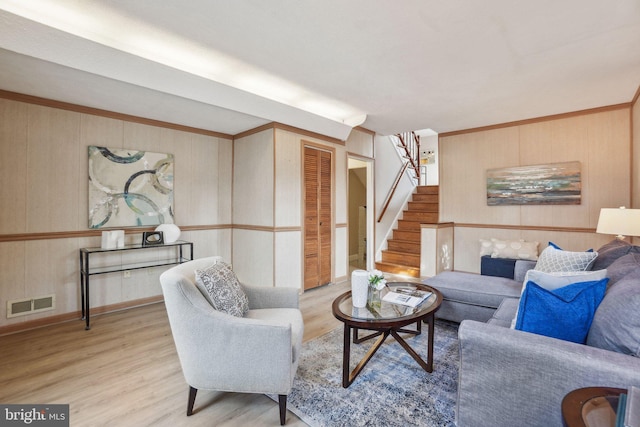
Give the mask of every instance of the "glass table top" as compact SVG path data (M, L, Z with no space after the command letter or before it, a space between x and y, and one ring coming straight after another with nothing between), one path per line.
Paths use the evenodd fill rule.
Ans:
M354 307L352 301L350 294L340 301L338 308L344 314L360 320L386 320L399 319L405 317L411 317L431 309L433 305L437 300L436 292L425 286L419 285L421 292L430 292L430 294L422 303L415 307L384 301L385 295L392 290L397 292L406 293L415 292L418 288L417 284L413 284L408 282L395 282L393 283L388 283L387 287L383 288L380 295L381 299L380 307L373 307L369 305L362 308Z

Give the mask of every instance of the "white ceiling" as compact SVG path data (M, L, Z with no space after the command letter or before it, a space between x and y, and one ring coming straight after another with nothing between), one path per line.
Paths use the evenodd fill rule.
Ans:
M28 94L233 134L275 121L345 140L351 127L366 117L362 126L384 135L409 130L432 129L439 133L629 102L640 85L640 0L491 0L487 1L387 0L236 0L232 1L182 0L0 0L0 89Z

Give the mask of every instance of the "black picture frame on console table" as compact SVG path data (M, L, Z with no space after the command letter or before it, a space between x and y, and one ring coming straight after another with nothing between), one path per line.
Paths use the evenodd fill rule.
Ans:
M160 245L164 244L163 231L153 231L151 232L143 232L142 243L143 246L149 246Z

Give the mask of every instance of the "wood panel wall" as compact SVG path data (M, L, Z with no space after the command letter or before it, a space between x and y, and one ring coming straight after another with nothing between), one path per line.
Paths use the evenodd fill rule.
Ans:
M57 107L1 98L0 104L0 238L0 331L12 325L37 322L40 318L79 318L78 248L100 246L100 235L88 229L88 145L95 145L172 153L175 157L175 221L184 230L182 238L194 242L196 257L219 255L231 260L231 180L233 147L231 138L208 135L71 110L68 105ZM92 307L121 306L133 301L147 301L160 298L161 292L158 280L162 268L134 271L128 280L116 273L92 278ZM7 319L6 310L8 300L43 296L55 293L57 301L56 310ZM128 242L140 241L141 233L129 228L126 238Z
M286 286L302 288L303 268L303 236L302 148L305 144L332 151L334 160L333 210L332 279L336 283L347 279L348 272L347 195L347 146L356 154L373 153L373 134L363 130L354 130L345 143L338 143L284 126L272 125L240 135L234 140L233 255L234 270L242 281L262 286Z
M540 241L542 249L550 239L568 250L584 250L591 247L597 248L611 237L594 234L600 209L604 207L631 206L632 180L630 156L632 151L630 106L626 105L501 127L440 135L440 172L441 222L456 222L454 264L456 270L479 272L479 238L523 239ZM486 169L560 162L580 161L582 169L582 201L581 205L521 206L488 206L486 202Z
M355 129L345 143L284 125L272 124L236 136L196 129L13 93L0 90L0 291L0 333L61 320L79 318L78 249L100 246L99 232L88 229L88 181L87 146L96 145L173 153L175 157L175 221L183 230L181 238L194 241L195 257L219 255L232 263L241 280L258 285L302 286L301 208L302 204L300 151L304 141L331 148L335 154L335 249L333 258L335 282L345 280L348 274L347 197L347 145L351 153L372 157L374 134L366 129ZM161 299L158 277L164 268L132 271L130 280L115 274L92 277L92 306L98 312ZM57 310L10 319L6 319L6 300L48 295L52 293L57 295ZM141 240L141 229L128 229L125 241L134 242ZM100 263L121 262L120 255L112 255Z

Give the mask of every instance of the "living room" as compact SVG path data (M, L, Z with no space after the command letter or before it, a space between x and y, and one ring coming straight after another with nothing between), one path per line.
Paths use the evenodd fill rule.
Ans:
M0 285L0 334L8 334L67 321L81 330L78 282L78 249L100 246L100 231L88 228L87 147L91 145L172 153L175 157L175 222L182 228L182 239L193 242L196 258L218 255L229 261L242 281L262 286L302 286L304 272L302 252L303 226L301 178L301 153L305 145L332 152L334 164L334 209L332 221L332 283L343 284L349 279L347 163L349 156L371 162L374 172L375 211L379 210L399 168L390 168L385 146L389 144L385 126L375 124L375 109L368 110L371 120L338 132L321 130L327 120L315 123L262 116L254 127L241 123L203 102L202 122L210 121L214 124L201 128L192 121L173 122L187 114L174 110L174 116L153 114L174 100L180 111L183 93L154 95L145 107L149 112L97 103L101 92L114 91L132 105L138 98L139 82L114 81L114 76L97 78L102 87L83 87L84 99L59 98L53 86L79 85L85 78L77 64L65 66L53 59L43 64L44 52L24 51L14 39L23 33L9 33L26 18L3 8L5 39L1 67L8 72L0 88L0 159L3 188L0 197ZM602 70L603 80L586 80L580 88L578 74L565 75L566 90L548 94L552 106L520 88L530 81L508 80L517 96L502 104L486 89L472 97L485 99L484 103L461 107L434 129L439 130L440 222L454 222L453 268L460 271L480 272L478 239L497 238L556 243L567 250L583 250L603 246L612 237L595 233L601 207L638 207L640 192L638 169L640 150L639 66L634 49L626 49L626 61L618 60L616 69ZM488 207L485 176L487 169L572 161L581 162L582 196L580 205ZM108 275L92 279L92 313L99 314L163 301L158 279L162 269L132 271L130 277ZM27 316L7 317L7 301L55 295L55 309ZM630 46L637 45L637 26L627 22L637 16L637 9L627 4L627 19L622 5L592 43L594 50L606 41L606 28L632 32ZM394 218L393 212L373 228L372 255L382 249ZM428 127L434 124L425 119L419 126L395 111L396 126ZM393 205L397 213L413 188L402 185ZM452 78L447 90L465 92L467 100L473 91ZM16 69L37 78L30 83L14 84ZM143 228L126 229L127 242L139 242ZM446 92L440 92L439 104L445 111L463 103L458 99L446 106ZM501 114L483 116L476 111L490 108ZM603 2L593 2L593 10L609 10ZM493 69L488 76L498 80L499 71ZM438 114L422 113L436 123ZM182 384L177 384L174 392L183 393ZM570 45L576 37L562 41ZM570 100L560 105L559 97ZM258 115L254 108L246 115ZM347 16L357 21L357 13ZM59 76L69 79L60 84ZM50 86L48 90L30 90ZM618 49L626 45L611 44Z

